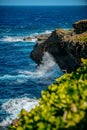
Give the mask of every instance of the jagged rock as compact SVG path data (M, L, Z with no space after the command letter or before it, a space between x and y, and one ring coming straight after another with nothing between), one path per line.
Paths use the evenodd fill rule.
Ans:
M47 40L50 35L51 34L43 34L41 35L36 37L38 40L38 44L40 44Z
M75 30L75 32L79 34L79 33L83 33L83 32L87 31L87 19L85 20L81 20L77 22L74 23L73 26Z
M32 41L33 39L33 37L29 37L31 36L27 37L24 37L23 40L26 41Z
M83 58L87 58L87 32L85 32L81 34L76 34L74 30L75 29L64 31L66 30L55 29L57 30L53 31L51 35L44 41L42 37L42 41L40 38L41 42L41 43L40 45L39 40L34 47L33 51L32 51L30 56L32 59L33 60L38 64L40 64L44 53L45 52L47 51L48 52L53 56L55 60L58 64L62 70L67 70L67 72L70 72L74 70L81 65L81 60L80 60L83 56Z
M17 118L12 121L12 125L16 126L17 127L18 126L18 122L19 120Z
M23 41L32 41L34 39L38 39L38 42L39 44L45 41L50 35L51 34L41 34L43 35L38 35L25 37L24 36Z

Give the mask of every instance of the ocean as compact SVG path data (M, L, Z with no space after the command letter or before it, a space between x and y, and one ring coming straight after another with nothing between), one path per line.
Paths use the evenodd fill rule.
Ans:
M23 108L29 111L30 110L37 105L38 105L38 98L40 98L42 90L46 90L47 86L51 84L53 82L55 82L55 78L59 77L64 74L63 73L59 66L56 64L54 58L47 52L46 52L43 57L42 62L38 67L36 63L30 59L30 54L37 40L35 39L34 39L30 41L23 41L23 38L29 36L33 36L43 34L51 33L54 29L59 28L69 29L72 28L72 24L78 20L87 19L87 6L0 6L0 126L6 126L10 124L17 116Z

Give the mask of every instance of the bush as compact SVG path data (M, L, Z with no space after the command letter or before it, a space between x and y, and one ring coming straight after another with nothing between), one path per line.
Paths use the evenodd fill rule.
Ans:
M85 130L87 126L86 123L87 125L87 60L82 59L83 63L82 67L78 69L76 70L78 71L73 72L70 74L66 74L55 80L57 81L50 86L49 85L46 91L42 91L42 95L39 101L39 105L37 106L29 112L22 110L18 117L18 121L14 124L12 124L9 128L9 130Z

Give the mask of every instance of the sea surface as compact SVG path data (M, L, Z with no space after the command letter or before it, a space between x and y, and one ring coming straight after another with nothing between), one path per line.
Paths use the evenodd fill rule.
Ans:
M0 6L0 126L10 125L8 124L15 118L16 118L19 113L23 108L29 111L32 108L36 106L34 105L38 105L38 99L41 95L41 91L46 89L48 85L49 85L56 80L54 79L62 75L63 73L51 55L47 52L45 53L43 57L42 62L38 67L35 63L35 62L30 59L30 54L33 49L33 48L36 43L37 39L34 39L30 41L23 41L23 38L29 36L33 36L42 34L51 33L54 29L58 28L62 28L67 29L72 28L72 25L75 21L83 19L87 19L87 6Z

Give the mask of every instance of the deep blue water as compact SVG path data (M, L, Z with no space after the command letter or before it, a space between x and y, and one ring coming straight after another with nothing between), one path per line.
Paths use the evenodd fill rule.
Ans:
M52 6L48 7L40 6L35 7L35 6L27 6L22 7L8 6L1 6L0 9L0 123L1 121L0 126L2 125L9 124L9 120L10 121L15 118L22 108L24 108L28 110L32 108L32 107L39 102L37 100L40 96L41 90L43 90L47 88L47 86L53 82L55 78L62 74L59 69L54 60L48 53L44 54L43 61L44 64L41 64L38 68L37 66L30 58L29 56L35 44L35 41L24 42L22 39L27 36L31 36L44 33L48 33L55 29L56 28L63 28L67 29L72 28L72 25L75 21L83 19L87 19L87 6L69 6L56 6L52 7Z

